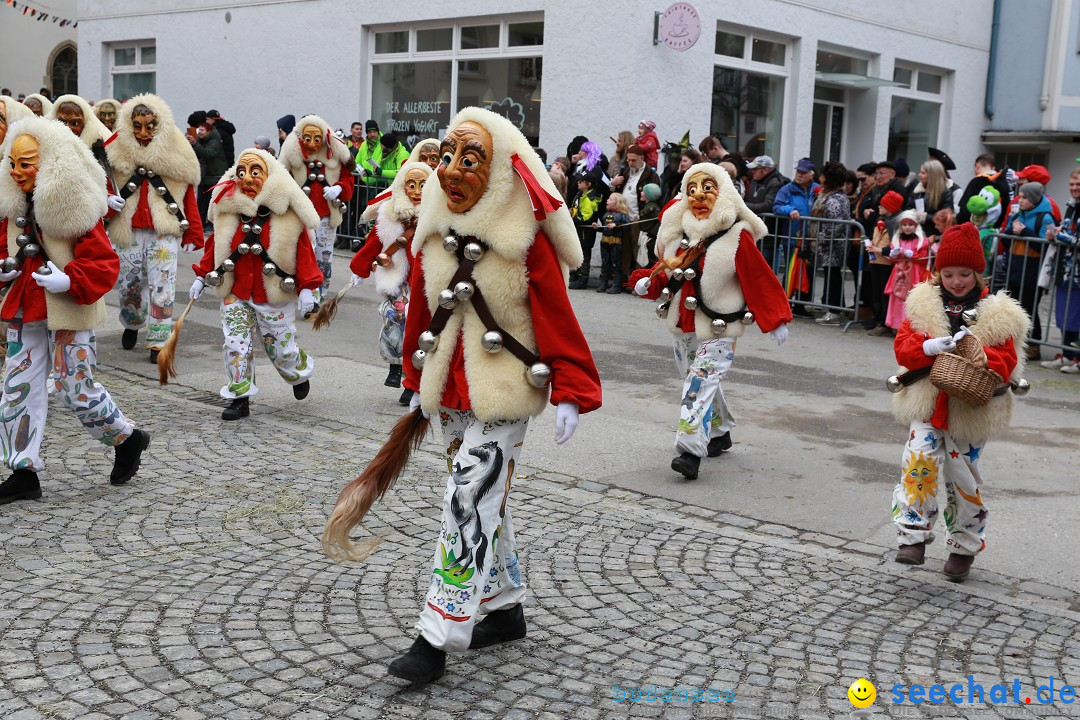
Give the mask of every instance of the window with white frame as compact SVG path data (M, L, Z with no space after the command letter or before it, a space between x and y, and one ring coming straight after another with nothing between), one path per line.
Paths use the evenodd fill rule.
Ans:
M790 46L786 40L751 30L719 25L716 32L710 132L722 140L725 148L749 158L761 155L779 156L785 91L790 64Z
M544 23L541 15L515 15L498 18L412 25L408 27L379 27L371 29L371 63L370 100L371 114L384 132L393 131L403 140L410 136L437 137L448 126L450 118L461 108L474 105L490 109L506 117L517 126L533 145L538 144L541 91Z
M928 156L928 147L937 145L942 109L944 103L947 71L939 69L898 62L894 67L893 81L903 86L894 88L891 103L888 143L888 158L904 157L915 167Z
M111 97L123 102L135 95L148 92L155 92L156 84L156 40L149 41L113 43L108 46L110 62L111 90Z

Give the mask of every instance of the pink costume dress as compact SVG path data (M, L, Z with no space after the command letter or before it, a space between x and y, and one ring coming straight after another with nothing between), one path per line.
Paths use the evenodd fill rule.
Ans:
M892 247L912 251L913 255L910 259L903 255L893 258L894 266L884 292L889 296L886 320L886 325L895 330L900 328L906 316L905 303L908 294L913 287L927 278L928 272L928 264L929 244L925 238L916 234L906 238L899 232L894 238Z

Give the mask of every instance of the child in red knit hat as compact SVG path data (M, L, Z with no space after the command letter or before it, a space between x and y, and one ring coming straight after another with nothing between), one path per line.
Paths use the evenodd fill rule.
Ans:
M893 492L892 512L899 543L896 562L920 566L940 512L946 526L946 546L950 553L943 572L953 582L965 579L976 554L984 549L987 512L979 489L983 481L977 464L988 438L1005 430L1011 417L1012 399L1007 383L1020 379L1025 364L1018 352L1023 346L1030 322L1022 306L1004 292L989 294L984 281L985 261L977 228L969 222L950 228L943 234L937 257L938 269L929 280L913 287L906 302L907 315L893 344L899 367L896 380L890 379L895 416L911 425L902 458L902 477ZM986 366L1002 378L1002 385L986 406L974 406L944 393L931 384L929 372L938 354L955 350L958 341L968 333L979 339ZM946 500L939 506L938 495L942 489Z
M865 298L873 313L873 319L867 334L875 336L892 336L895 330L887 326L886 321L889 299L886 290L894 264L890 258L892 237L898 226L896 216L903 207L904 199L900 193L891 190L884 194L879 202L879 218L872 239L864 239L864 244L869 260L863 275Z

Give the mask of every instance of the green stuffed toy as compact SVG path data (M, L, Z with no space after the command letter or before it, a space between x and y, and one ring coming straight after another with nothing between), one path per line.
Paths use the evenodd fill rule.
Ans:
M994 233L1002 211L999 191L991 185L987 185L976 195L971 196L968 200L966 207L971 214L971 222L978 227L986 259L987 277L993 272L996 240L989 236Z

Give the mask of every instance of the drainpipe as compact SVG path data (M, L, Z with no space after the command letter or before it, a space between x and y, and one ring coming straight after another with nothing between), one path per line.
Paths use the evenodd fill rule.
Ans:
M994 115L994 87L996 75L996 63L1002 0L994 0L993 6L990 44L984 106L984 113L987 118L992 119Z

